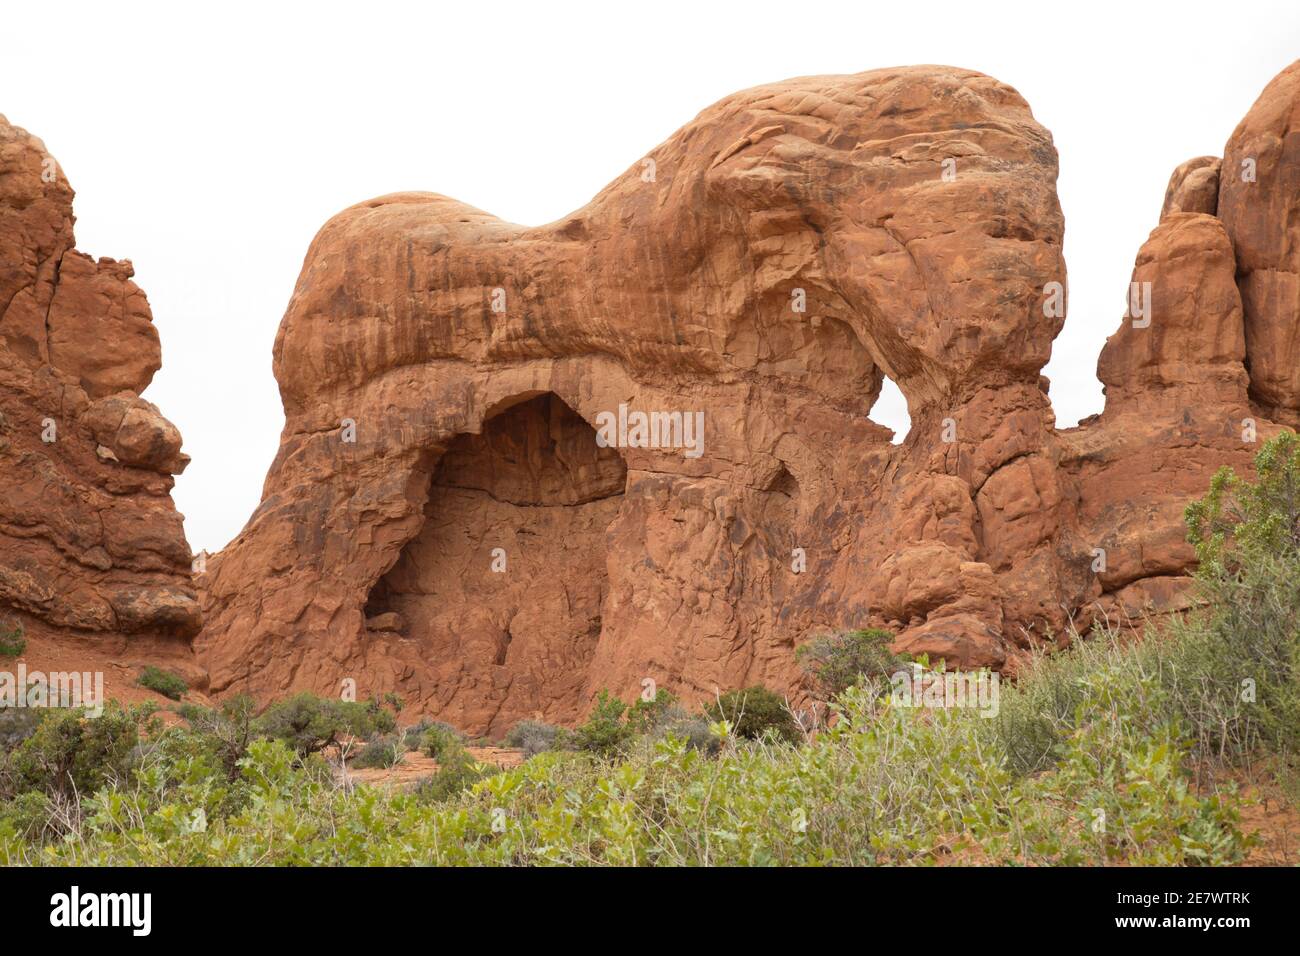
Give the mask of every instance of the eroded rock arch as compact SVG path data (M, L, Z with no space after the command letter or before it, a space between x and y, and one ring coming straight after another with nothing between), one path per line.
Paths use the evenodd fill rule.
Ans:
M200 650L216 692L333 691L349 675L363 692L415 689L424 710L451 715L457 691L421 689L427 664L364 624L374 582L401 578L402 549L424 534L428 448L448 449L495 418L504 400L554 391L586 421L619 407L707 413L707 445L696 458L669 449L623 448L627 484L608 535L607 588L585 684L567 676L560 698L584 703L603 685L629 701L647 677L694 703L722 689L760 682L799 697L796 645L826 630L883 625L896 633L895 647L965 667L1012 668L1028 649L1094 617L1183 607L1191 554L1183 539L1182 508L1220 465L1250 466L1244 421L1261 440L1295 418L1295 300L1286 250L1297 245L1281 214L1294 199L1293 117L1300 94L1300 65L1276 79L1229 142L1223 169L1258 156L1260 187L1223 180L1214 204L1207 164L1193 191L1175 174L1173 205L1140 253L1133 280L1155 287L1156 335L1126 324L1100 356L1107 410L1073 429L1057 429L1043 370L1066 315L1048 300L1066 287L1053 141L1015 90L983 74L942 66L793 79L724 98L651 152L657 176L643 179L640 161L573 215L541 227L520 227L435 193L401 193L363 202L330 219L314 240L274 348L287 426L259 508L237 541L211 562ZM433 683L475 688L481 709L462 706L465 729L499 728L517 680L507 667L520 645L495 623ZM912 428L899 445L868 416L887 375L905 397ZM468 475L478 468L467 446L449 456ZM490 619L493 609L481 594L464 613ZM343 419L359 423L356 444L339 442ZM1277 340L1276 362L1257 344Z

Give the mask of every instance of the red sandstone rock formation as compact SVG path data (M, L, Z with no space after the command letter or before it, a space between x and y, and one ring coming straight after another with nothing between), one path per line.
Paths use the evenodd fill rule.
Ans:
M1300 426L1300 258L1300 65L1299 61L1282 72L1268 86L1232 134L1225 148L1217 210L1235 250L1238 282L1243 302L1251 398L1260 413L1293 427Z
M152 404L138 397L161 364L159 341L144 293L133 283L131 263L92 259L74 249L72 189L40 140L0 118L0 475L0 621L21 620L30 637L93 638L101 648L115 648L167 660L184 671L189 639L201 626L198 602L190 580L190 553L170 495L174 475L186 467L179 433ZM191 680L201 672L190 662Z
M1227 161L1193 160L1174 173L1159 224L1137 259L1132 312L1099 361L1107 410L1080 427L1057 432L1041 371L1064 320L1065 273L1053 143L1016 91L976 72L931 66L794 80L737 94L708 109L571 216L541 228L521 228L437 194L402 193L355 205L329 221L314 240L274 346L287 423L261 504L238 539L209 565L200 649L215 691L335 691L350 677L363 693L397 690L418 711L495 734L523 716L573 721L602 686L628 698L649 679L692 700L755 681L799 694L794 647L824 630L875 625L895 629L898 647L965 666L1008 666L1023 648L1105 615L1176 609L1188 600L1181 510L1222 463L1247 464L1274 410L1300 409L1295 357L1297 310L1287 284L1294 177L1295 67L1272 85L1230 142ZM906 395L913 427L901 446L868 417L885 375ZM1259 190L1238 189L1230 176L1241 150L1258 152ZM685 432L703 414L702 445Z
M1203 156L1189 160L1177 167L1171 177L1167 188L1160 218L1179 212L1205 213L1214 216L1217 210L1221 161L1218 157Z

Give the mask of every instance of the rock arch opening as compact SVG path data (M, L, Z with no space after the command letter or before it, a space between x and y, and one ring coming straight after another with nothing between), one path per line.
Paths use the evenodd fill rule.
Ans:
M880 394L870 412L870 418L875 422L891 429L895 433L890 443L897 445L904 443L911 429L911 422L906 399L896 383L887 376L883 376Z
M599 447L593 427L551 392L514 403L485 422L481 433L457 436L432 470L423 526L371 592L366 612L372 620L380 615L414 645L421 663L413 682L419 686L421 710L470 731L500 733L525 716L564 721L576 717L587 670L601 631L601 608L607 590L606 531L619 513L626 485L626 466L616 449Z

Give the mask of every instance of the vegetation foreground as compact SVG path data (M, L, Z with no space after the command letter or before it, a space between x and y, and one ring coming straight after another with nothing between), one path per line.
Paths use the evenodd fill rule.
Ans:
M797 865L928 864L946 860L994 864L1230 864L1242 861L1252 841L1241 826L1234 776L1264 771L1296 801L1300 713L1300 442L1286 433L1262 448L1253 484L1225 470L1187 514L1206 606L1132 641L1102 626L1064 652L1036 658L1000 691L997 709L906 707L892 691L897 673L941 674L942 664L900 661L885 650L880 633L862 632L823 638L808 647L805 665L828 701L827 718L811 729L760 687L724 696L700 715L689 714L664 693L630 707L604 694L586 724L571 732L529 721L512 731L511 742L531 756L508 770L475 763L458 733L440 723L397 727L398 700L345 703L301 695L256 714L247 698L228 701L215 711L182 704L183 725L165 726L149 708L111 706L96 720L70 710L0 710L0 862L8 864L281 865L431 864ZM416 746L438 761L438 771L411 790L356 784L338 764L392 766Z

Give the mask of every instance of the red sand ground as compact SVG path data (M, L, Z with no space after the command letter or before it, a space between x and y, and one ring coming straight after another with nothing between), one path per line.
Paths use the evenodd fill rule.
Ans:
M355 770L349 769L346 773L346 781L374 785L391 785L399 787L414 786L419 780L436 772L439 765L435 760L419 752L407 752L400 763L392 769L375 768ZM524 759L522 751L505 748L489 747L467 747L468 752L478 763L491 764L507 768L519 765Z
M16 673L19 664L25 664L28 672L79 672L102 673L105 699L131 704L149 701L164 707L174 706L175 702L138 684L139 677L147 664L174 671L185 677L194 670L191 654L170 642L166 645L151 641L106 640L102 635L86 639L67 635L34 634L29 631L26 636L27 645L24 653L15 658L0 658L0 669ZM190 702L209 706L212 702L202 691L191 689L183 699Z

